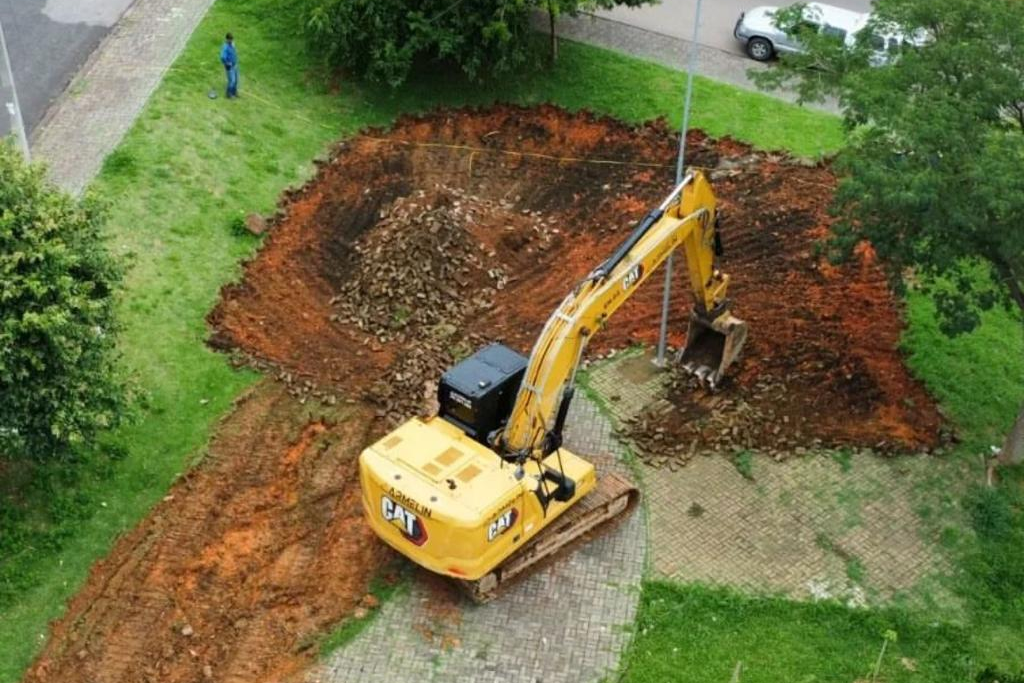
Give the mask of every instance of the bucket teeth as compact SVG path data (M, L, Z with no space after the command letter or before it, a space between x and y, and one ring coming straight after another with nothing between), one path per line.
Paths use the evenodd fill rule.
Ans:
M683 364L683 368L689 373L697 378L701 385L712 391L716 390L717 379L718 379L716 370L706 365L699 365L692 362Z

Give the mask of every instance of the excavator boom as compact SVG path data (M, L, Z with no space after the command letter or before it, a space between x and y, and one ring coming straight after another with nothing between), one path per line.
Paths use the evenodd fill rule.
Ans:
M552 437L544 438L557 424L556 415L566 396L587 343L614 313L676 248L683 246L694 303L688 335L688 344L680 356L689 369L713 386L738 354L746 338L746 325L728 313L725 299L729 278L714 267L717 221L715 200L708 181L702 173L689 173L658 208L649 213L610 258L599 265L566 297L547 322L534 347L501 443L505 452L520 453L549 444Z

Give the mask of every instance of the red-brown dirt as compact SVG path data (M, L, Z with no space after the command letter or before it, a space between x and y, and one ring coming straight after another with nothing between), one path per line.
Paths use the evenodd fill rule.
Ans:
M396 422L418 406L445 364L487 340L499 339L527 353L543 322L574 283L612 251L634 224L670 188L676 144L660 122L632 128L607 118L546 107L531 109L502 106L403 118L390 131L372 131L343 144L315 178L288 203L259 256L247 265L243 282L226 288L211 318L216 346L239 350L337 391L365 395L378 403L381 415ZM828 206L836 181L827 166L799 164L780 155L760 154L733 140L713 141L694 131L688 139L688 161L710 171L719 200L726 253L721 264L733 277L734 313L750 322L750 343L723 394L747 395L759 385L781 385L784 396L769 399L796 425L787 435L809 441L914 449L935 445L940 419L931 399L906 370L898 346L902 323L899 305L867 250L853 263L834 268L817 256L815 244L829 232ZM656 340L661 287L648 284L596 336L591 352ZM682 344L690 300L679 272L669 341ZM696 394L688 388L673 399L684 414ZM454 247L436 248L439 229L453 235ZM443 313L419 324L417 307ZM409 273L422 266L432 272L424 278Z
M303 668L319 634L353 610L366 593L369 581L391 554L373 535L362 517L355 456L367 441L368 409L357 405L329 411L312 411L286 394L283 385L266 381L241 398L220 427L204 460L177 483L141 524L119 539L108 557L95 565L85 586L71 602L64 617L54 624L48 644L24 679L29 682L137 683L282 681Z

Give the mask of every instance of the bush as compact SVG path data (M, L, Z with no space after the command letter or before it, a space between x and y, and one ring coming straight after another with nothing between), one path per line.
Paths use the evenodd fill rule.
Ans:
M100 234L104 213L93 199L76 200L47 183L42 166L25 164L19 153L7 144L0 144L0 458L52 457L91 437L96 431L119 423L124 405L124 384L116 378L113 297L121 278L121 270L106 250Z
M453 62L471 79L477 80L489 75L509 73L526 62L529 48L529 2L522 0L464 0L454 4L449 0L307 0L305 26L309 43L329 67L346 69L355 76L397 87L406 80L414 63L428 58Z

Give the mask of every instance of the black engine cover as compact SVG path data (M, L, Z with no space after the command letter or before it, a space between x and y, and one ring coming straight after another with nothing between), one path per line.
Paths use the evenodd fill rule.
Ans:
M461 361L443 374L438 390L439 415L465 432L468 436L486 445L488 436L506 423L511 411L527 365L527 358L506 346L496 343L483 348Z

